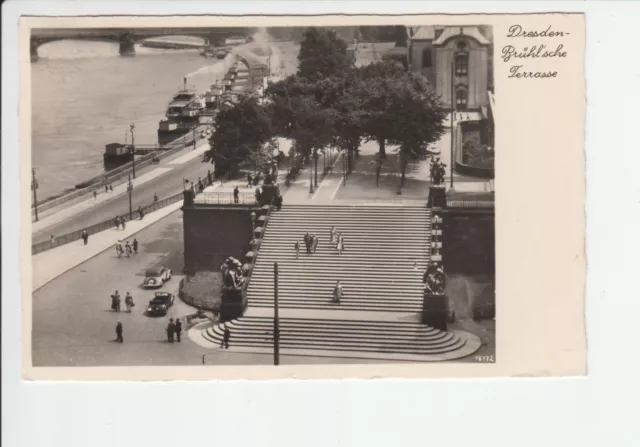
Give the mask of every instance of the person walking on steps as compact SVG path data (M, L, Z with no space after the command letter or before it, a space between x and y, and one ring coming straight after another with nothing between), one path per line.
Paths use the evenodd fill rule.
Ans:
M336 303L340 304L342 298L343 298L344 294L342 286L339 280L338 280L334 288L333 295L333 301Z
M173 318L170 318L169 322L166 329L168 342L173 343L174 341L174 337L175 325L173 321Z
M176 318L174 329L176 340L179 344L181 341L181 337L182 325L180 320L178 319L180 318Z
M296 240L294 246L296 255L296 259L300 258L299 257L300 246L299 241Z
M220 346L222 348L228 349L229 348L229 344L230 338L231 333L228 327L225 326L224 332L223 339Z
M344 249L344 239L341 233L338 236L337 249L340 256Z
M136 255L138 252L138 243L137 239L134 238L132 245L133 249L133 251Z
M312 237L312 251L315 255L319 241L318 236L315 234L313 234Z
M118 320L116 327L116 341L120 343L123 343L123 327L121 322L119 321Z

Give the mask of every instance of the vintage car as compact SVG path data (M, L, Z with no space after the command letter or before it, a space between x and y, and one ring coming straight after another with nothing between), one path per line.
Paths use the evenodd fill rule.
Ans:
M143 286L145 288L158 288L162 286L165 282L171 279L171 270L165 267L152 267L146 271Z
M149 301L148 307L146 313L150 316L163 316L167 314L168 310L174 303L174 295L168 292L156 292L154 298Z

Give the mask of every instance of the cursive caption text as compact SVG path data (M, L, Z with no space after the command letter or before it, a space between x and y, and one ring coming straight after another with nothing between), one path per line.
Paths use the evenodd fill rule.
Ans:
M520 39L526 39L526 43L522 44L517 43L505 45L501 51L501 57L503 61L508 64L509 75L508 78L520 79L527 78L534 78L541 79L558 77L558 71L535 71L535 67L532 69L532 61L544 59L558 59L567 57L567 53L562 43L556 42L571 33L565 31L555 30L549 25L546 29L538 30L529 30L525 29L520 25L513 25L508 29L507 38Z

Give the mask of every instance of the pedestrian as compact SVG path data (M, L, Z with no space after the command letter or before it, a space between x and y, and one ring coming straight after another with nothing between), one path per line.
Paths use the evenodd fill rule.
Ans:
M118 310L119 294L117 290L116 290L114 294L111 295L112 303L111 302L111 307L112 311L117 312Z
M109 188L108 185L105 185L105 193L108 193L109 192Z
M200 177L198 179L198 188L200 193L202 193L204 190L204 185Z
M51 234L50 237L49 241L51 246L54 246L55 244L55 239L53 234Z
M252 177L250 173L247 173L247 187L250 188L252 187Z
M154 203L158 202L158 196L156 192L154 195Z
M138 243L137 239L134 238L132 245L134 253L137 254L138 252Z
M238 204L239 194L239 190L238 186L236 186L233 191L234 203L237 204Z
M97 200L97 192L95 189L93 192L94 200Z
M225 326L224 335L223 334L223 339L220 346L222 348L228 349L229 348L229 344L230 338L231 333L228 327Z
M334 226L332 226L330 232L330 245L333 246L334 246L336 242L335 239L336 234L336 230Z
M181 322L178 317L175 322L174 328L176 339L177 342L181 342L181 334L182 326Z
M337 249L339 254L340 254L343 252L344 248L344 239L341 233L338 237Z
M144 215L144 214L143 210L141 206L139 206L138 211L140 219L141 220L143 219Z
M113 192L113 188L111 184L109 184L109 191L112 192Z
M303 238L306 249L306 253L309 254L311 253L311 245L310 234L308 233L306 233Z
M86 230L83 230L83 235L84 245L87 245L88 243L89 234L88 233Z
M315 255L319 241L317 235L313 234L312 237L312 251Z
M127 291L125 298L125 305L127 309L127 312L131 313L131 309L135 306L132 296L129 291L128 293Z
M117 216L115 219L116 230L117 229L121 228L120 227L121 222L120 217Z
M261 192L259 187L255 189L255 196L256 202L257 204L261 204Z
M296 240L294 246L296 255L296 259L298 259L299 255L300 245L299 246L299 241Z
M132 249L130 244L129 241L126 241L125 246L125 248L127 256L129 258L132 253Z
M119 321L118 320L116 327L116 337L117 335L116 341L122 343L123 341L123 327L121 322Z
M338 280L334 288L333 295L333 299L336 303L340 304L342 297L343 299L344 294L342 286L339 280Z
M125 225L125 220L122 216L121 220L122 230L125 230L126 224Z
M282 206L283 200L283 199L282 195L278 195L276 201L277 199L277 210L280 211Z
M174 337L175 325L173 321L173 318L170 318L169 322L166 329L168 341L169 343L173 343L174 341Z
M117 256L118 256L119 259L123 253L123 251L122 246L120 241L118 241L115 246Z

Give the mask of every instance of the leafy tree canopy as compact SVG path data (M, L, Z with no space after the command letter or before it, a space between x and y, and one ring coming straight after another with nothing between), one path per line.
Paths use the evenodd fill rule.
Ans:
M299 76L313 81L337 75L345 71L349 66L348 59L346 53L347 46L345 42L337 36L334 31L324 28L309 28L304 32L304 37L301 43L298 58L299 62L298 71Z

